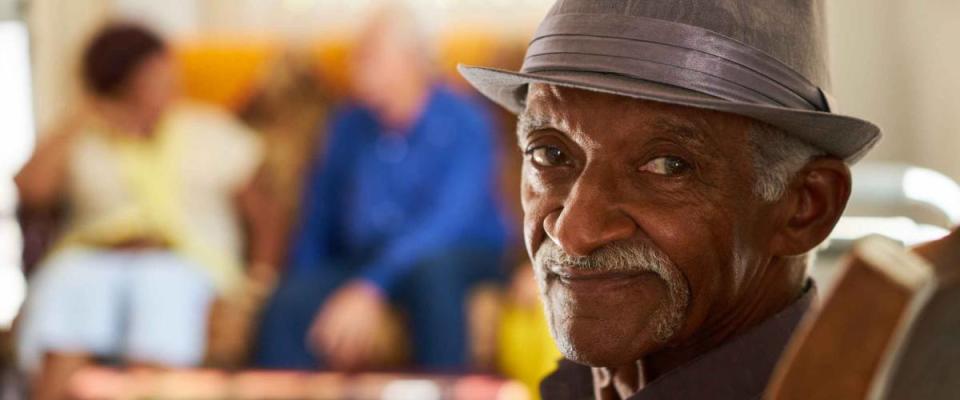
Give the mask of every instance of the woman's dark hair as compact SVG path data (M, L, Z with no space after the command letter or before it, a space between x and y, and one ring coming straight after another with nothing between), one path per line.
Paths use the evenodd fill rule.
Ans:
M163 40L156 34L144 27L138 25L126 23L114 23L103 28L95 35L83 54L82 65L82 76L85 84L94 94L109 96L117 95L139 65L152 55L165 51L166 46Z

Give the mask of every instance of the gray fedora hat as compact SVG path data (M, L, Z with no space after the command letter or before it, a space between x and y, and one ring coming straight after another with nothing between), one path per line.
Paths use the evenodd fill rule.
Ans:
M540 25L528 47L523 66L519 72L459 65L462 76L484 95L515 113L523 111L528 84L545 83L736 114L771 124L804 141L851 163L862 157L880 138L880 129L872 123L856 118L836 114L829 90L822 0L558 0Z

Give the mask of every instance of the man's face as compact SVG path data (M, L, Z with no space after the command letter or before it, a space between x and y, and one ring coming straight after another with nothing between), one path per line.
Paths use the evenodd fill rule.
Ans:
M738 116L536 83L530 87L527 109L521 119L518 142L526 155L523 167L522 197L525 239L542 292L553 336L567 358L592 366L624 366L663 348L696 341L724 321L750 287L757 266L767 255L767 232L762 221L768 208L752 194L754 177L747 131L749 120Z

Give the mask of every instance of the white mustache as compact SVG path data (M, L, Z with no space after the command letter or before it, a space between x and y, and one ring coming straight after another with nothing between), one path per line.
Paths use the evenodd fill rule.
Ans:
M651 325L654 339L662 343L666 342L681 328L690 298L689 286L680 271L664 252L648 242L615 242L596 250L588 256L573 256L567 253L551 239L546 239L537 251L533 260L539 275L549 271L551 267L570 267L599 272L653 272L662 278L668 289L666 304L654 314ZM544 281L540 281L541 291L545 290Z
M670 260L657 248L646 242L615 242L598 249L587 256L574 256L567 253L552 240L546 239L538 250L533 261L546 269L552 266L572 267L585 270L600 272L654 272L659 273L672 266Z

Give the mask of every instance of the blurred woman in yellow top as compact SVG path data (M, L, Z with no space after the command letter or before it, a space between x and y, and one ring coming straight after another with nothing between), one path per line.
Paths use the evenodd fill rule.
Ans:
M24 370L34 378L34 399L61 398L70 374L96 358L109 358L140 366L186 367L198 365L204 357L208 310L213 299L243 283L243 261L247 252L252 260L250 273L265 277L275 258L269 240L269 213L251 183L261 160L261 146L255 134L217 109L177 101L177 69L164 41L149 31L136 25L112 24L99 32L84 53L82 75L88 93L87 100L52 132L44 136L33 157L16 178L23 207L38 209L63 205L67 210L64 233L30 281L30 290L18 332L19 359ZM244 242L244 221L252 235Z

